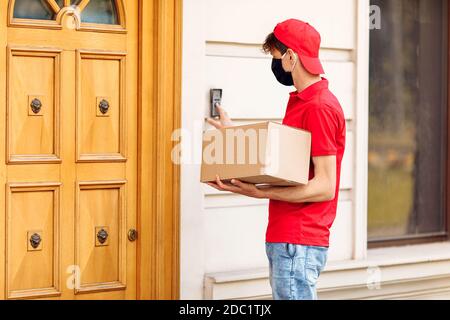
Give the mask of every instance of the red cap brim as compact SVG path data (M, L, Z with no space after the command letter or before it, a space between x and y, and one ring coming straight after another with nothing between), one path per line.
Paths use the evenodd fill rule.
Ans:
M308 72L315 75L320 75L325 74L323 67L319 58L316 58L299 55L299 57L303 65Z

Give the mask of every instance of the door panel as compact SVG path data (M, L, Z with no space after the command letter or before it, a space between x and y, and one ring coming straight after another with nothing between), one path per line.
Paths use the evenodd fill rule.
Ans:
M55 21L16 19L7 28L8 60L6 131L7 156L6 175L6 244L7 252L5 293L7 298L106 299L136 299L136 242L129 240L127 234L129 229L136 229L137 180L138 18L138 1L125 1L118 8L120 25L82 24L77 11L68 7L55 14ZM52 5L52 10L59 11L59 6Z
M59 254L60 198L60 183L36 184L20 184L9 184L7 188L7 263L7 298L24 298L53 296L59 294L59 274L60 258Z
M76 224L76 265L80 267L80 282L81 288L76 292L83 292L124 289L126 285L126 262L125 258L126 248L126 236L125 222L126 218L125 195L125 181L116 181L106 182L100 181L98 182L84 182L78 183L78 188Z
M8 158L10 163L31 162L59 162L59 105L60 83L60 50L47 51L28 49L9 48L8 83L9 92L8 109Z
M125 83L126 54L119 53L83 52L78 52L77 67L78 98L77 111L77 122L78 127L77 134L78 161L125 161L124 121Z

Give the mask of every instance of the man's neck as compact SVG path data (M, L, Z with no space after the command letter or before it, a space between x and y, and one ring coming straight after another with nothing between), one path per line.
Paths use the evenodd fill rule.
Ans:
M299 93L301 92L310 86L322 80L323 79L319 76L313 76L309 77L305 78L307 79L303 79L297 82L299 83L295 85L296 88Z

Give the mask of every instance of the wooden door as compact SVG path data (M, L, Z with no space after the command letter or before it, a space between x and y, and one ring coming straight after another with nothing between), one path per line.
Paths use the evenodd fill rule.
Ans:
M5 141L6 146L5 261L5 299L46 298L79 299L136 299L136 245L133 232L136 228L137 179L138 41L138 1L89 0L11 0L8 9L7 47L6 80L7 91Z

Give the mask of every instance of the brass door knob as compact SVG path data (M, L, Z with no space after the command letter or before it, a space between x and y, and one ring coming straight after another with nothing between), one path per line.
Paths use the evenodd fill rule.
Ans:
M130 229L128 232L128 237L129 241L133 242L137 240L138 234L137 230L133 229Z

